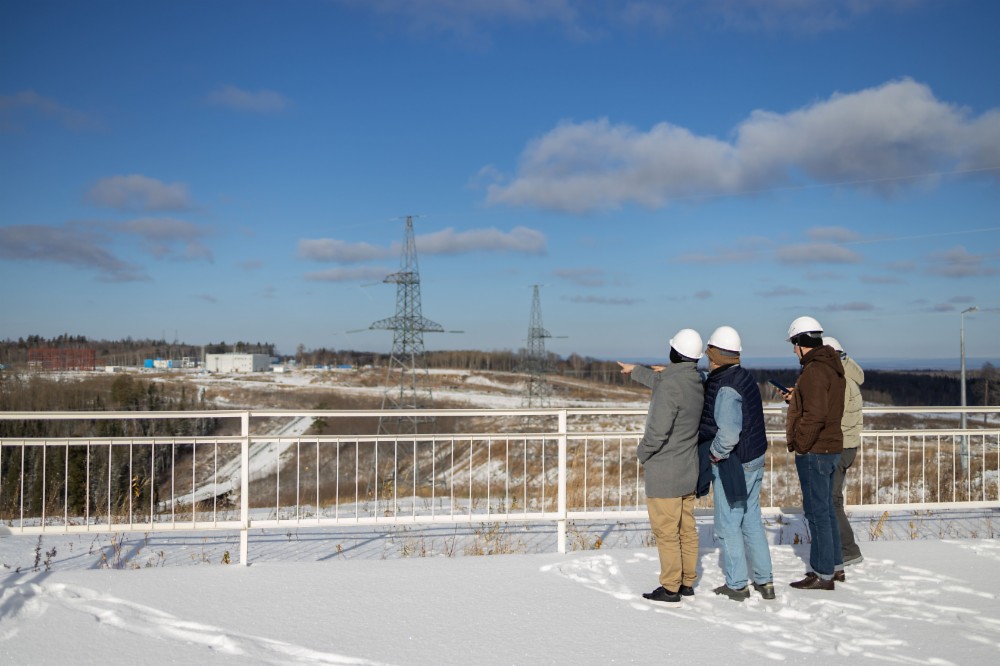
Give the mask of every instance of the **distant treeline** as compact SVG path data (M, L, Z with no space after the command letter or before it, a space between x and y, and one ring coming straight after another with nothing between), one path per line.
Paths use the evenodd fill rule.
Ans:
M203 345L193 345L162 340L126 338L122 340L91 340L85 337L65 334L52 338L32 335L16 340L0 340L0 364L10 367L27 366L30 349L94 349L98 366L128 366L141 367L147 359L179 359L188 358L201 361L203 354L235 352L274 355L275 344L257 342L253 343L240 341L233 343L222 342Z
M143 340L93 341L81 336L63 335L49 340L35 335L15 341L0 341L0 363L11 368L26 367L29 348L82 348L95 350L98 365L141 366L147 358L175 359L188 358L201 359L203 353L241 352L274 355L275 344L265 342L212 343L201 346L155 340ZM917 372L868 370L863 388L865 400L899 406L920 406L931 405L956 406L960 404L960 380L957 372ZM488 351L468 350L426 351L423 358L427 367L474 371L519 372L525 365L525 349ZM616 385L624 385L630 381L620 373L617 363L573 353L565 358L549 353L547 359L549 373ZM385 366L389 360L389 353L321 348L307 351L301 344L295 354L284 358L306 366ZM1000 388L995 367L987 363L980 368L967 371L967 405L1000 404ZM793 386L798 370L748 368L764 387L769 378Z
M954 372L900 371L866 370L864 383L861 389L864 400L892 406L959 406L961 402L961 386L959 373ZM981 369L967 372L966 404L971 406L1000 405L1000 377L992 364L986 363ZM793 386L799 371L791 369L770 370L766 369L747 368L762 385L772 378L785 386Z
M15 444L4 446L0 454L0 515L9 517L24 509L26 515L37 515L43 503L48 507L66 504L71 512L83 514L89 499L91 513L101 507L118 512L129 506L147 506L157 498L157 490L150 480L165 478L172 458L189 454L190 445L155 448L155 455L133 455L128 447L87 446L55 447L19 446ZM42 411L182 411L207 408L202 397L185 386L166 388L161 384L141 380L127 374L85 377L77 381L59 381L42 375L0 371L0 412ZM103 437L203 436L215 432L218 426L216 419L186 419L96 420L0 420L0 436L9 443L20 438ZM23 487L17 483L22 466L26 471ZM62 497L63 479L66 474L68 483Z

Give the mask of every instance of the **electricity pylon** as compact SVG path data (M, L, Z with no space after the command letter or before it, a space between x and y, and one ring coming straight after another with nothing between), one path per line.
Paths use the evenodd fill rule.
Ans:
M551 393L551 385L544 379L544 375L550 370L544 340L553 336L543 327L539 291L540 285L533 285L533 297L528 332L526 352L521 365L521 372L527 374L523 403L524 407L548 407Z
M413 230L413 216L407 216L400 270L384 278L383 283L393 283L397 285L395 315L372 323L368 328L375 330L392 330L394 334L392 351L387 372L382 405L382 409L414 409L431 406L432 396L429 381L425 381L422 390L419 385L421 379L429 380L424 357L423 332L444 332L442 325L422 317L420 279ZM379 418L378 433L399 434L406 432L416 433L420 422L432 421L433 417L409 416L392 417L387 415Z

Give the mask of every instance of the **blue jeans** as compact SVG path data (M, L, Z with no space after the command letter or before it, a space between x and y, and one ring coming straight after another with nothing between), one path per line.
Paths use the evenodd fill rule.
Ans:
M730 506L725 494L719 475L717 465L712 465L715 533L722 545L723 566L726 583L732 589L746 588L748 577L747 554L749 554L753 582L761 584L773 581L772 564L760 509L760 494L765 458L761 457L743 464L748 496L746 502L738 502Z
M841 542L832 494L834 475L841 453L818 454L808 453L795 455L795 460L803 498L803 509L811 535L809 567L824 580L832 579L835 570L843 568L843 560Z

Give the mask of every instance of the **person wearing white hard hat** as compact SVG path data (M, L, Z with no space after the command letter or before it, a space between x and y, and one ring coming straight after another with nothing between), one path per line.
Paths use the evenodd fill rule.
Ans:
M821 324L810 316L796 318L789 327L787 340L791 343L802 368L795 385L784 398L789 404L786 423L786 439L788 450L795 452L795 462L801 488L804 513L811 533L809 567L805 578L790 584L795 589L835 590L835 577L844 581L840 536L832 498L833 478L843 447L843 434L841 426L846 388L843 366L839 355L830 347L823 344Z
M772 564L760 508L760 493L763 476L767 442L762 400L758 386L752 375L740 365L741 339L737 331L729 326L721 326L714 331L708 342L707 351L710 371L706 379L704 404L699 431L699 448L701 467L698 495L707 493L709 479L712 483L715 534L721 543L725 584L714 589L715 593L740 602L750 597L750 584L765 599L775 599Z
M694 329L682 329L670 339L670 365L650 367L619 362L623 374L652 389L652 393L643 436L637 447L637 458L644 468L645 488L651 528L656 538L660 563L659 586L642 597L659 602L679 602L682 596L693 596L697 573L699 540L694 515L695 491L698 479L698 428L703 402L703 385L696 365L702 354L702 339Z
M844 413L841 424L844 440L844 445L834 474L833 485L833 500L840 535L843 564L849 566L860 563L864 559L845 511L843 488L847 472L855 461L861 442L861 435L863 428L863 401L860 388L864 381L864 372L857 362L847 354L839 340L829 336L823 336L823 343L839 353L845 371L846 387Z

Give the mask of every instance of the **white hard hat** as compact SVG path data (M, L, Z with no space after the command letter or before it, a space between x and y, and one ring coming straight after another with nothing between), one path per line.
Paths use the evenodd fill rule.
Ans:
M822 340L823 344L832 347L835 351L840 352L844 352L843 346L841 344L835 337L829 336L823 336Z
M733 327L727 326L721 326L716 329L708 340L708 345L732 352L742 352L741 339L738 333Z
M791 324L788 330L788 335L787 339L789 342L796 336L800 334L807 333L815 334L810 337L820 337L824 329L815 318L808 316L803 316L795 319Z
M700 334L696 331L690 328L686 328L678 331L670 340L670 346L680 354L685 357L697 360L701 358L703 354L703 343Z

